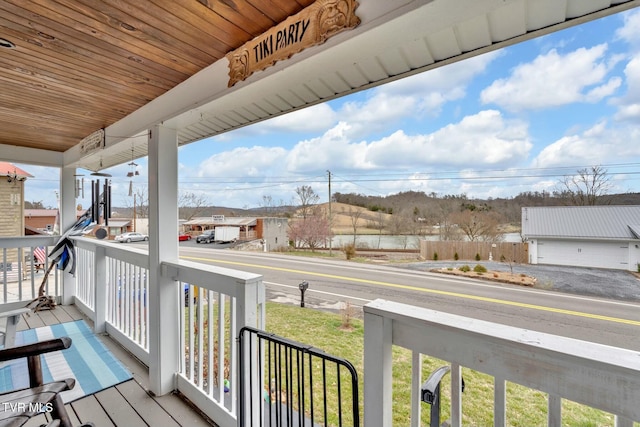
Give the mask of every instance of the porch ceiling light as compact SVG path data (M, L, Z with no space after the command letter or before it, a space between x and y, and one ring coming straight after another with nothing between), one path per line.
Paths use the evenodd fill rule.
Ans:
M2 38L0 38L0 47L9 49L13 49L16 47L14 43L6 39Z

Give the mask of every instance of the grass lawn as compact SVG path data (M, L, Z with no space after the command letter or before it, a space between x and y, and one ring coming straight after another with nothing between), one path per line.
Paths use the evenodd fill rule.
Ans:
M330 354L349 360L357 370L359 378L360 406L361 420L363 409L363 343L364 333L363 322L358 319L350 319L351 329L342 328L344 318L340 315L294 306L275 303L267 303L267 331L297 341L319 348ZM493 426L493 378L484 374L463 368L463 376L465 383L465 390L463 396L463 425L468 426ZM507 383L507 425L527 427L547 425L547 398L546 394L511 383ZM411 351L394 346L393 383L393 423L398 426L408 426L410 421L411 371ZM562 410L563 414L562 426L614 426L614 416L570 401L563 400ZM442 407L441 422L450 418L450 384L448 375L442 385ZM427 378L432 371L447 363L424 356L423 380ZM429 406L423 403L422 416L422 425L429 425Z

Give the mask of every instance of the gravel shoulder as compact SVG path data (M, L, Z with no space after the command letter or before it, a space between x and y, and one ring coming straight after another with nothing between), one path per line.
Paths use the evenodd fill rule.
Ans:
M629 271L589 268L571 267L544 265L526 265L521 264L513 266L513 273L535 277L537 281L533 288L582 295L629 301L640 301L640 277ZM388 264L395 267L421 271L428 271L444 268L457 268L466 264L472 268L477 264L481 264L490 271L503 271L510 272L509 264L489 261L485 262L439 261L425 261L421 262Z

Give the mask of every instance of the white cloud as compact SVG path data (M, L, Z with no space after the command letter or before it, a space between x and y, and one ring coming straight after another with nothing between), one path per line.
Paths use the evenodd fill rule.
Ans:
M292 173L300 173L311 174L323 171L327 169L358 170L365 170L371 167L364 162L364 155L366 148L366 143L352 143L349 138L350 126L344 122L340 123L319 137L299 142L290 151L285 162L288 171Z
M431 134L408 135L401 129L376 141L353 143L349 138L349 125L341 123L320 137L298 143L289 153L286 163L290 172L304 172L308 174L325 170L364 171L368 170L387 171L412 169L419 170L457 166L480 168L488 166L501 166L521 162L526 159L531 148L526 124L520 121L511 121L504 119L499 111L489 110L464 118L458 123L451 124Z
M630 60L624 70L627 92L624 96L616 100L615 103L619 106L618 111L615 116L615 119L623 121L627 120L632 121L637 121L640 117L640 54Z
M255 146L250 148L238 148L228 151L219 153L212 156L200 163L195 174L197 177L246 177L267 176L273 173L282 174L278 169L283 163L287 151L281 147L267 147Z
M620 128L608 128L606 122L600 122L581 134L576 134L565 136L544 148L531 164L535 167L546 167L580 165L596 165L610 163L622 163L627 162L631 159L637 159L640 155L640 145L636 143L640 137L640 130L635 126Z
M516 66L508 78L498 79L481 93L481 99L484 104L493 103L511 111L534 110L564 105L577 102L597 102L613 93L621 84L620 79L615 77L607 80L607 74L616 61L606 61L605 55L607 48L606 43L590 48L581 48L564 55L555 50L539 56L532 62Z
M527 156L532 146L528 138L527 125L521 122L505 120L499 112L494 110L487 110L464 118L458 123L448 125L432 134L409 136L400 131L378 141L371 143L366 158L372 163L380 167L399 167L452 166L481 168L488 165L497 166L523 161Z
M339 112L340 119L349 123L349 137L358 139L374 132L380 131L401 120L409 118L418 118L426 116L435 117L439 115L442 108L446 103L463 99L466 94L466 87L476 76L484 72L488 64L502 53L493 52L483 55L398 80L376 88L369 92L369 96L363 101L354 101L345 103Z
M635 103L637 104L632 104L621 106L618 110L615 116L615 120L626 121L636 121L640 120L640 103Z
M636 47L640 47L640 11L631 11L623 14L624 25L617 30L615 34L617 38L621 39L632 45Z

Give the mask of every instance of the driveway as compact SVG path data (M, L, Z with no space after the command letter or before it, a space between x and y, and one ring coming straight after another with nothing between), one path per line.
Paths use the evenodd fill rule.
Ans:
M640 279L630 272L619 270L541 265L518 264L513 266L513 273L524 274L537 278L535 288L582 295L629 301L640 301ZM406 264L388 264L393 266L415 270L426 271L439 268L458 267L466 264L473 268L478 263L484 265L488 270L503 271L511 271L508 264L498 262L454 261L426 261Z

